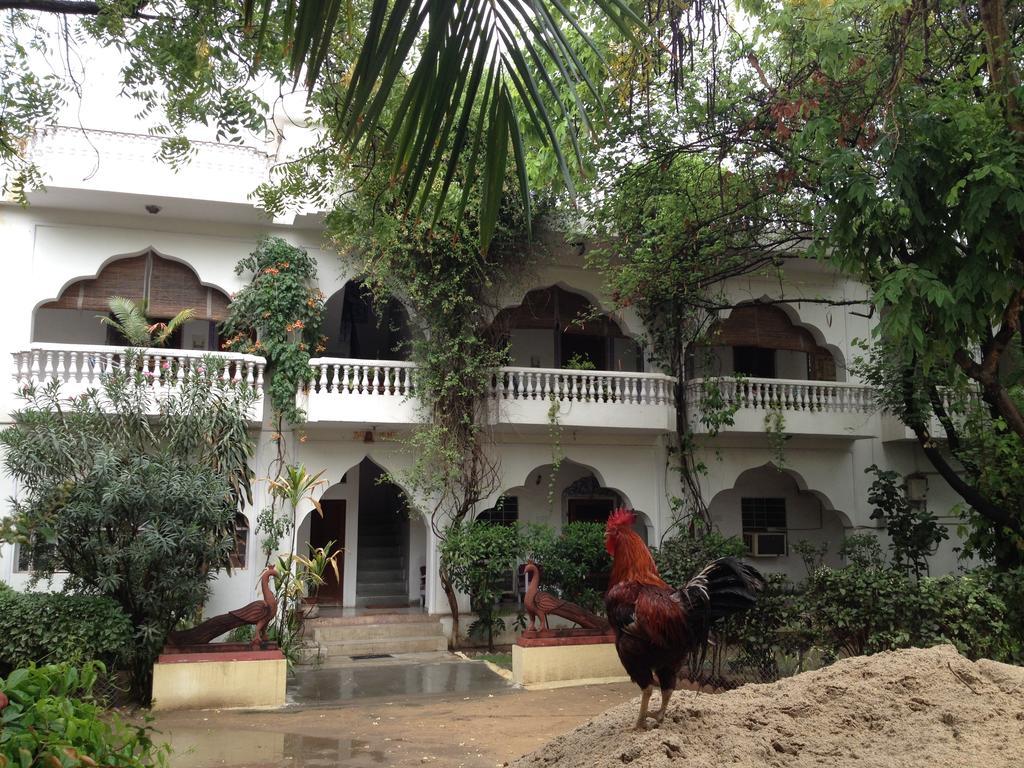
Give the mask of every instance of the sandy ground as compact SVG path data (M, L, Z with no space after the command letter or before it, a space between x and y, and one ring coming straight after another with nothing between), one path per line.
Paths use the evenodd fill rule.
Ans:
M636 702L619 705L513 763L514 768L622 768L663 768L681 766L688 768L807 768L814 766L873 768L1021 768L1024 764L1024 669L985 661L974 663L958 655L950 645L927 649L914 649L843 660L828 668L767 685L751 685L719 695L679 692L671 701L664 724L649 731L632 731L638 711Z
M309 768L313 766L442 766L446 768L490 768L503 765L577 726L609 708L635 697L639 691L633 684L623 683L539 691L510 690L494 693L353 701L342 706L268 712L213 711L160 714L155 723L175 749L170 768L212 768L224 766L255 768Z

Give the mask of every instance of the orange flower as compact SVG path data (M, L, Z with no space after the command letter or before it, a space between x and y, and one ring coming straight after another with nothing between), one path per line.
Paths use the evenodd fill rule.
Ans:
M262 271L266 274L275 275L280 273L280 270L272 267L268 267Z

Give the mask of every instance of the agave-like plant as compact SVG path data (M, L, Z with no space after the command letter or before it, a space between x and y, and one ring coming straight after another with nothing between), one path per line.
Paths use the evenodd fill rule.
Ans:
M131 347L160 347L165 345L177 329L195 317L195 311L190 308L181 311L167 322L151 322L148 316L148 302L145 298L137 301L124 297L116 296L108 299L108 305L114 317L98 316L101 323L113 328L124 337Z

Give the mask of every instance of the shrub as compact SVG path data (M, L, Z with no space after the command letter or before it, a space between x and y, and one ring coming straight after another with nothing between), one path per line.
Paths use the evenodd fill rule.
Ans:
M605 548L604 539L604 525L597 523L576 522L567 524L557 536L549 526L541 525L530 526L525 535L525 548L530 556L542 567L541 587L596 613L603 613L603 596L607 588L612 561Z
M681 585L711 561L724 556L742 557L747 550L739 537L727 537L715 531L707 531L699 535L681 534L663 542L661 547L652 550L661 577L668 583L676 586Z
M75 768L101 765L110 768L135 768L139 766L166 766L169 749L166 745L156 745L152 739L153 731L147 726L130 726L115 715L102 709L92 696L98 676L106 670L100 662L88 662L80 668L67 664L15 669L6 679L0 678L0 689L11 701L0 715L0 768L38 766L59 766Z
M839 570L820 569L809 583L807 591L798 601L798 609L812 630L816 643L832 654L858 655L915 646L925 647L941 643L952 643L966 656L1009 659L1016 644L1012 627L1005 619L1007 606L982 575L947 576L914 580L901 571L889 568L848 566Z
M105 597L48 593L22 593L11 590L0 590L0 674L5 674L14 668L51 661L74 662L100 660L112 665L124 660L131 651L133 631L131 621L115 601Z
M133 356L126 353L122 367L104 375L101 388L69 399L63 393L60 381L25 388L19 393L26 405L14 414L14 424L0 432L6 472L20 484L11 515L0 524L0 539L21 544L40 578L66 570L68 591L111 596L134 622L136 644L131 666L133 694L144 704L149 701L152 666L171 628L203 607L217 569L227 567L234 542L234 515L243 501L251 501L251 471L248 462L252 449L247 413L258 395L253 388L222 380L222 364L211 358L174 376L174 384L157 392ZM170 383L173 370L156 374Z
M454 587L470 596L471 607L479 618L469 627L470 634L479 633L487 638L489 650L494 651L493 635L506 629L504 620L495 614L495 603L500 595L499 586L520 558L522 544L518 527L486 522L472 522L451 525L441 543L441 554L447 565L449 576Z

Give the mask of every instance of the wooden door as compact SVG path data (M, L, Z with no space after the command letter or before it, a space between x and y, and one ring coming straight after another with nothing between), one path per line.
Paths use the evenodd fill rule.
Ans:
M315 548L323 547L332 541L331 552L338 552L344 549L345 537L346 504L344 500L321 500L322 516L315 511L311 512L310 545ZM342 587L344 567L344 555L340 554L337 559L339 573L337 577L330 566L325 574L326 583L320 587L318 595L320 603L337 604L342 603Z

